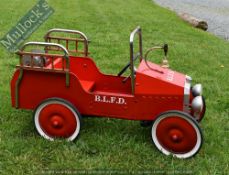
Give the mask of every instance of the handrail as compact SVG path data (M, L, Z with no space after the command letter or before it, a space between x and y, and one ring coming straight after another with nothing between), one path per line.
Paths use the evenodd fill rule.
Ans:
M134 59L135 55L134 57L134 37L137 33L138 34L139 40L139 52L136 54L139 54L140 58L140 62L141 61L143 57L142 54L143 50L142 52L142 35L140 26L138 26L135 30L134 29L130 35L130 62L131 78L131 82L132 94L134 94L135 90L135 83L134 62L137 59Z
M84 42L84 53L86 57L88 54L88 42L89 42L87 37L86 36L83 32L77 30L63 29L57 28L53 28L55 29L51 29L45 34L44 38L47 43L49 39L59 39L54 37L53 36L52 38L51 33L56 33L54 32L59 33L57 32L67 33L78 34L82 37L80 38L83 38L83 41L82 40L78 40L82 42ZM70 40L72 39L66 38L58 38L60 39ZM78 41L77 39L76 40Z
M53 46L61 48L61 50L63 50L65 54L65 55L63 56L68 57L69 54L67 49L60 44L55 43L41 42L28 42L24 44L19 51L19 52L23 52L27 46L31 45L46 46L50 46L48 47Z
M64 68L64 63L63 66L63 70L66 74L66 86L68 87L70 83L69 75L70 67L70 63L68 50L66 48L59 44L54 43L40 42L27 42L27 43L23 45L19 51L17 53L20 55L39 55L55 57L61 57L66 60L66 68ZM41 53L25 52L24 51L27 46L31 46L32 45L37 46L54 47L60 48L64 53L64 55L58 55L45 53ZM21 64L20 63L20 67L23 69L25 69L29 66L25 66ZM42 68L41 66L40 70L45 71L45 70L42 65ZM52 61L52 70L55 70L53 66L53 58ZM33 68L33 65L30 67ZM37 66L36 69L38 69ZM59 49L58 51L60 51Z

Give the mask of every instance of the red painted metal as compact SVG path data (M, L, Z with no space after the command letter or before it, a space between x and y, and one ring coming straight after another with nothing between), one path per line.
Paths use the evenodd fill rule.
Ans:
M168 64L161 66L148 61L146 58L149 52L158 49L164 49L165 57L163 61L167 63L166 54L167 56L168 46L160 47L155 47L148 50L145 58L143 58L141 29L138 27L130 34L130 62L116 75L107 75L100 72L92 58L88 57L88 41L86 36L82 32L63 29L52 29L45 36L47 42L30 42L25 44L19 52L20 60L20 65L17 66L11 81L11 96L12 106L17 108L35 110L35 124L39 133L47 139L53 140L56 137L63 137L73 141L79 133L80 127L80 116L73 116L80 114L90 116L108 117L115 118L133 120L138 120L150 123L156 119L152 128L152 138L159 150L168 155L171 153L182 158L186 158L195 154L200 149L202 138L199 129L195 130L196 123L195 122L203 118L205 111L205 101L201 101L202 89L200 84L191 90L191 78L185 75L167 68ZM52 36L54 32L63 32L80 35L80 38L68 38ZM41 53L26 51L27 46L32 45L43 46L45 50ZM158 123L157 122L163 112L175 110L178 115L167 116ZM139 45L139 51L134 53L134 35L138 33ZM52 40L59 41L66 41L66 48L60 44L48 43ZM128 68L130 68L131 75L128 77L121 76ZM52 99L50 103L39 111L39 105L51 100ZM67 50L72 42L75 43L75 51ZM140 62L138 68L134 68L134 61L139 58ZM78 42L82 42L84 46L83 50L79 51ZM185 118L186 115L194 118L188 122ZM73 56L68 54L73 52ZM73 111L78 111L75 115ZM63 53L57 55L60 51ZM184 155L178 155L184 153Z
M74 105L81 114L95 116L102 116L133 120L153 120L162 112L170 110L178 110L183 111L184 105L184 88L186 79L185 75L160 66L150 62L146 62L142 57L142 48L141 41L139 41L140 57L140 64L135 73L135 80L128 78L124 83L123 80L127 77L108 75L101 73L94 62L92 58L88 57L86 36L78 31L66 30L67 32L81 34L85 40L79 39L86 44L84 56L78 56L68 55L69 65L66 58L67 50L62 46L58 45L53 45L45 48L46 53L42 54L37 53L25 52L25 45L20 53L21 58L20 65L16 70L11 81L11 92L12 106L19 108L34 110L40 103L46 99L55 97L65 99ZM32 67L24 67L22 64L22 59L25 54L32 58L36 55L47 59L42 68ZM65 56L51 55L47 52L50 50L54 51L61 50L65 51ZM65 30L59 29L54 29L47 32L64 32ZM17 82L21 75L19 70L23 70L23 74L19 86ZM133 38L134 34L132 31L131 38L131 46L133 46ZM140 28L133 31L141 33ZM72 41L68 37L66 40ZM134 53L130 54L134 57ZM46 45L44 43L39 45ZM150 70L148 66L152 67ZM52 47L57 46L57 48Z
M167 117L160 121L157 128L156 133L158 140L160 143L164 148L165 149L177 154L187 153L188 152L192 150L195 146L197 141L197 137L196 132L192 125L184 119L179 117L174 116L172 117Z
M71 110L64 106L60 104L49 104L42 109L39 116L39 122L43 131L48 135L51 137L68 137L72 135L75 131L77 127L77 123L74 115Z
M11 92L12 106L19 108L34 110L44 99L55 97L65 99L74 105L79 111L82 114L94 116L102 116L134 120L153 120L162 112L170 110L184 110L184 95L185 83L187 80L185 75L142 59L142 51L141 42L139 42L140 54L140 64L134 73L134 80L128 77L124 83L123 81L126 77L107 75L100 72L92 58L87 56L87 41L83 41L86 45L86 50L83 56L79 56L67 55L67 50L63 46L51 43L45 49L46 53L40 53L24 52L25 47L19 53L21 59L20 66L16 69L11 82ZM24 66L22 60L24 55L31 56L32 63L34 56L46 59L45 63L42 67L28 66ZM65 52L65 56L57 55L52 55L47 52L50 50L54 51L61 50ZM190 105L193 98L190 92L190 96L186 105ZM54 31L63 32L64 30L58 29L49 31ZM136 28L135 32L140 32L140 28ZM134 59L134 54L132 53L131 61ZM43 46L47 43L39 43ZM19 74L22 69L23 75ZM75 31L67 30L70 33ZM130 39L133 39L133 32ZM130 45L133 46L133 40ZM54 46L58 47L55 50ZM78 34L82 33L77 31ZM21 79L20 83L17 82ZM34 45L35 43L29 43Z
M29 70L24 70L23 78L20 84L19 99L19 108L34 110L40 102L48 98L56 97L65 99L75 105L81 114L88 115L102 116L134 120L154 120L156 116L162 112L169 110L183 110L183 92L185 76L181 74L174 72L174 81L165 80L169 70L159 67L164 71L163 75L156 72L148 73L146 66L144 69L144 62L142 61L136 75L136 92L133 96L131 93L131 83L129 78L125 84L121 81L126 77L121 77L110 75L106 75L100 72L91 58L85 57L76 57L70 56L70 86L66 88L65 81L65 74L61 72L49 72ZM11 87L12 105L15 106L15 85L19 75L19 69L17 69L11 81ZM54 67L61 67L62 61L61 59L55 59L60 61L54 61ZM110 101L115 97L115 103Z

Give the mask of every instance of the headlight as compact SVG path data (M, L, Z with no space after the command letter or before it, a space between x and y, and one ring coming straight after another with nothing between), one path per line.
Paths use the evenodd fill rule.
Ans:
M202 91L202 85L200 84L196 84L196 85L192 87L192 93L194 97L199 96L203 95L202 94L203 89Z
M202 96L196 96L192 101L192 105L191 105L194 112L194 113L198 113L197 114L201 112L203 108L204 103L203 102Z

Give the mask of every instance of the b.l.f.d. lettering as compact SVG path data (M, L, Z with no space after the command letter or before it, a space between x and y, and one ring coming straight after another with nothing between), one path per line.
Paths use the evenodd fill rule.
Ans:
M124 98L120 97L109 96L95 95L95 102L108 103L115 104L113 103L118 104L126 104L126 102Z

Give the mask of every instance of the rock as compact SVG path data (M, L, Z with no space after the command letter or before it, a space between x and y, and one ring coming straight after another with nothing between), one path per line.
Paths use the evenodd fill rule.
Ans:
M195 17L194 17L187 13L178 13L178 16L182 19L190 24L195 27L201 29L205 31L208 29L208 25L206 21L199 19L198 19Z

